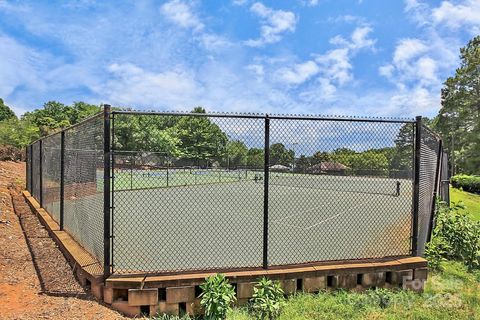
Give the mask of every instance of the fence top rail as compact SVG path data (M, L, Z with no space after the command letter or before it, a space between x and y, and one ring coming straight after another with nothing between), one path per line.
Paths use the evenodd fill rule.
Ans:
M30 145L32 145L41 140L43 140L62 133L63 132L70 130L96 118L103 115L103 111L102 111L80 121L79 122L72 125L64 128L60 130L50 134L46 136L41 137L30 143Z
M223 113L221 112L199 113L168 111L142 111L120 110L113 110L111 114L136 115L147 115L170 116L185 116L202 117L225 118L236 118L259 119L265 119L267 116L269 119L286 120L313 120L336 121L365 122L397 123L415 123L415 119L399 118L366 117L354 116L337 116L315 115L286 115L272 114L250 113Z

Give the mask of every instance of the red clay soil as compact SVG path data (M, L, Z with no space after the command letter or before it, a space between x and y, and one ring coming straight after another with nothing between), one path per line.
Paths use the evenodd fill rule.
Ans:
M60 251L24 200L20 193L25 181L25 163L8 162L0 162L0 319L125 319L122 315L97 302L78 282L73 275L72 269Z

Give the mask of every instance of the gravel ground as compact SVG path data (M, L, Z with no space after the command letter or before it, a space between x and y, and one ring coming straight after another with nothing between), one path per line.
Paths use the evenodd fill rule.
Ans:
M61 252L57 247L24 200L20 192L24 182L25 163L0 162L0 313L0 319L127 319L120 314L99 303L76 281L71 268Z

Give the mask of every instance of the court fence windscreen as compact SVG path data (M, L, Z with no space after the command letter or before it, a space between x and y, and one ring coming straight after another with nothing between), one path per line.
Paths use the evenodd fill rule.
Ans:
M27 147L27 189L58 224L104 266L104 275L178 272L271 267L315 262L423 255L425 246L430 237L437 198L448 201L448 181L447 158L440 138L422 123L421 116L411 120L395 119L206 113L200 110L196 113L113 111L105 105L104 112L62 131L39 140Z

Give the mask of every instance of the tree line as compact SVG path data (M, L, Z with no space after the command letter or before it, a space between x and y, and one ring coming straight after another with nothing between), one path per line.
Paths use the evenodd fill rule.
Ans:
M474 174L480 174L480 36L476 36L464 47L460 49L460 65L457 69L454 76L450 77L445 81L441 93L441 107L437 115L432 122L433 129L443 137L444 147L448 150L451 172L452 175L459 173Z

